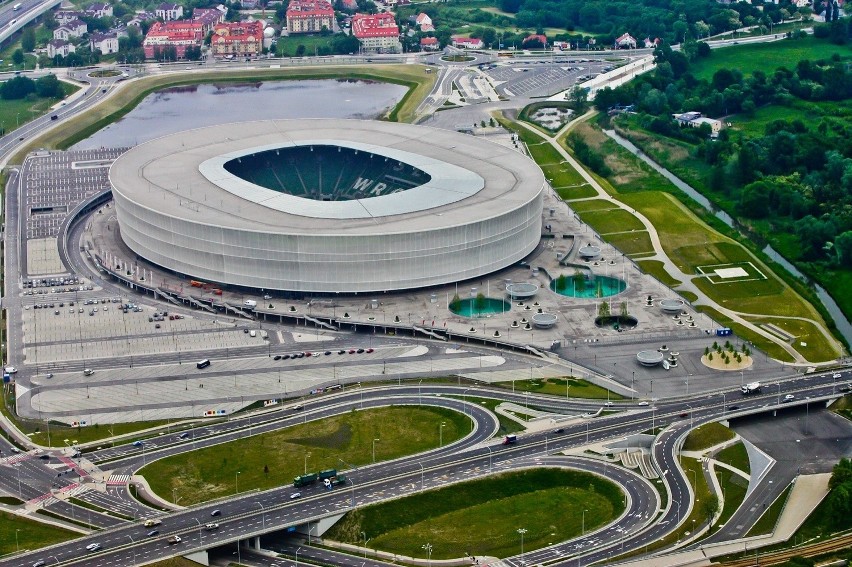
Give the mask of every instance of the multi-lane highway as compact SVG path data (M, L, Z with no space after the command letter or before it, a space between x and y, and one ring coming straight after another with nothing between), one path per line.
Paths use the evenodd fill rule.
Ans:
M530 398L535 406L563 413L599 410L601 402L579 402L484 389L442 385L389 387L342 393L298 411L285 410L254 418L249 432L248 417L195 430L186 441L174 436L143 451L131 444L89 453L93 461L118 470L132 471L155 459L342 412L391 404L431 404L470 414L475 426L472 434L458 443L421 455L346 472L353 484L328 493L318 487L300 490L302 497L291 501L292 488L285 487L200 506L164 517L159 535L146 539L139 523L121 526L31 555L53 555L62 564L84 565L133 564L135 554L139 562L230 542L306 522L344 510L408 492L440 486L448 479L462 480L519 467L547 464L566 465L550 456L564 450L657 427L665 427L653 448L653 458L669 493L667 507L658 518L648 496L640 494L647 483L636 477L622 478L615 475L624 469L595 460L587 466L619 482L626 490L632 511L599 533L546 550L535 551L550 560L579 557L585 565L664 537L678 526L691 513L691 488L678 463L679 446L690 429L706 421L790 407L802 403L824 403L852 378L847 372L838 380L830 374L806 376L780 382L760 395L745 397L734 391L662 402L650 408L626 402L611 406L615 413L593 417L560 428L522 436L517 446L502 446L488 440L497 428L493 416L477 404L465 403L464 396L496 397L522 403ZM222 512L214 535L201 528L215 508ZM179 547L167 545L165 538L177 534L183 539ZM97 542L102 548L93 554L84 547ZM783 396L792 394L795 401L784 403Z

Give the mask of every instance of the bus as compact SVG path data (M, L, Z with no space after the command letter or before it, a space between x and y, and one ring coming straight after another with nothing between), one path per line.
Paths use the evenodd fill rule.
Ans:
M22 3L18 3L13 6L13 11L17 11L21 9L22 7Z

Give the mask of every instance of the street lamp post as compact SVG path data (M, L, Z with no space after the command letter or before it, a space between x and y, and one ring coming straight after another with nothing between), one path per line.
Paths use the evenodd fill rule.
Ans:
M425 544L421 546L427 553L428 567L431 567L432 544L428 543Z
M421 490L425 489L424 488L424 467L422 463L418 463L421 469Z
M370 540L366 537L366 533L362 531L361 534L363 536L364 544L364 557L366 560L367 550L367 542Z
M492 451L489 445L485 447L488 449L489 455L489 475L492 471Z
M375 443L381 440L377 438L372 440L372 462L375 463Z
M441 423L439 427L439 447L442 447L442 431L446 424L445 422L441 422Z
M585 513L589 510L585 509L584 509L582 513L582 530L581 534L584 535L585 535Z
M241 473L241 471L237 471L235 474L235 495L239 493L238 486L238 478Z
M262 511L262 529L266 530L265 529L265 510L261 502L257 501L255 503L259 505ZM309 544L310 542L310 530L309 532Z
M19 552L19 546L18 533L20 530L21 529L16 529L15 532L16 550L16 552Z
M304 461L304 473L306 476L307 472L307 459L312 455L309 452L305 454Z
M521 540L521 558L520 562L521 564L525 564L524 555L524 534L527 533L527 529L523 528L520 528L516 531L520 534Z
M296 551L296 555L295 562L296 567L298 567L299 563L298 562L298 556L299 552L301 549L301 547L298 547Z

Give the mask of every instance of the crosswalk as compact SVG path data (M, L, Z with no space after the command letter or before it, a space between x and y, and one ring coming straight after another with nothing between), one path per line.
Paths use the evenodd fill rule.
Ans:
M23 461L28 460L33 456L25 452L20 454L16 454L0 459L0 465L10 465L10 466Z
M127 485L130 481L131 475L125 474L120 474L118 475L110 475L106 482L107 486L122 486Z

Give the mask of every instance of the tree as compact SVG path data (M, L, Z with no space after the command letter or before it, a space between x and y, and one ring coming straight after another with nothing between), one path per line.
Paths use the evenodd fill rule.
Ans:
M17 76L0 84L0 98L7 100L18 100L24 98L35 91L35 82L26 77Z
M573 109L578 114L584 113L588 106L588 89L577 86L574 86L569 93L568 98Z
M598 308L598 317L602 318L611 317L611 310L609 302L605 301L602 301Z
M14 65L19 65L23 64L24 60L24 54L23 50L19 48L20 49L16 49L13 53L13 57L12 57Z
M31 26L28 26L23 29L21 37L21 46L24 52L30 52L34 51L36 44L35 28Z
M839 264L844 267L852 267L852 231L847 231L840 234L835 238L834 245L834 249L836 253Z
M718 496L713 494L704 499L702 506L702 511L707 520L709 525L711 524L712 520L718 512L720 507Z
M37 96L45 98L60 98L64 97L65 93L61 84L56 75L50 74L37 79L35 86Z

